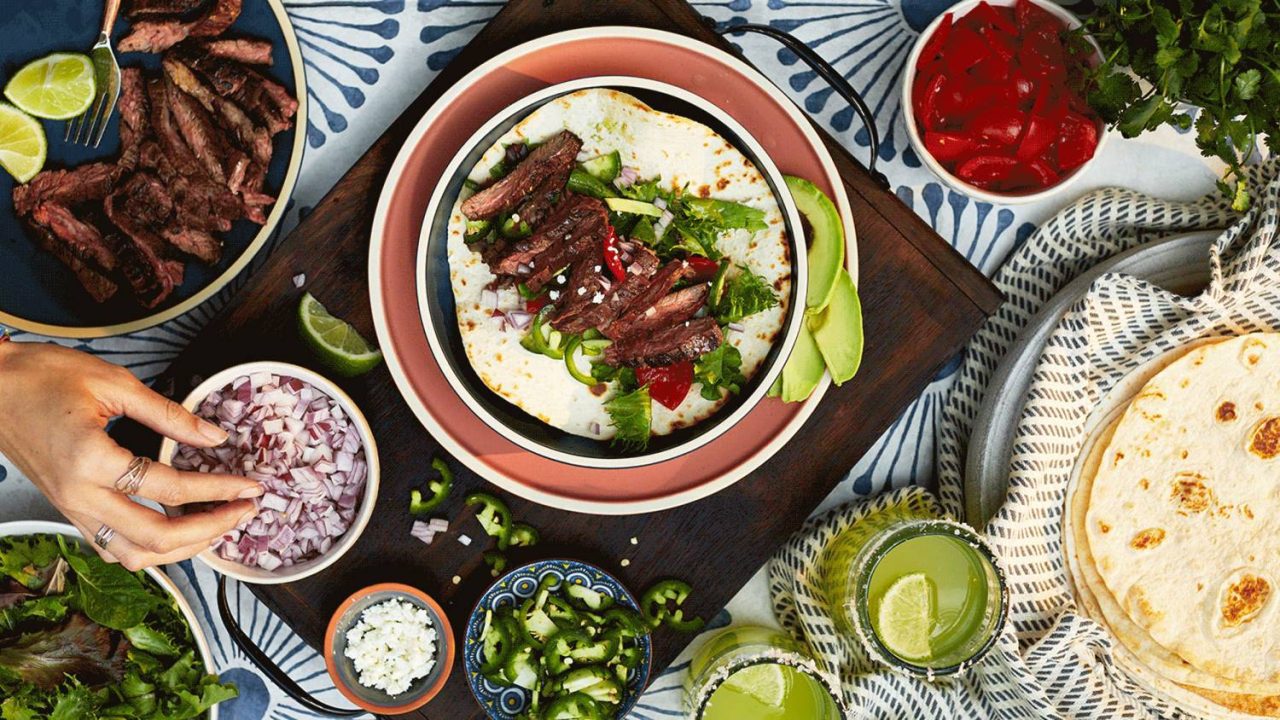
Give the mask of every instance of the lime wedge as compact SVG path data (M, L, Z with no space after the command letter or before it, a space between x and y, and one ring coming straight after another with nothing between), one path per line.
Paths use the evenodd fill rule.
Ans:
M56 53L27 64L16 73L5 87L4 94L14 105L33 116L48 119L69 119L83 114L89 107L95 95L95 71L90 58L81 54Z
M309 293L305 293L298 308L299 326L304 339L327 367L344 377L353 377L368 372L382 360L382 351L371 347L350 324L333 316Z
M745 668L733 674L725 681L725 685L753 698L769 708L781 708L789 690L789 675L782 665L773 663L762 663Z
M0 165L21 184L27 182L43 168L47 154L47 141L41 123L18 109L6 103L0 103Z
M877 634L888 650L899 658L909 661L929 660L932 653L930 642L934 614L934 587L932 582L924 573L912 573L899 578L884 593L877 612Z

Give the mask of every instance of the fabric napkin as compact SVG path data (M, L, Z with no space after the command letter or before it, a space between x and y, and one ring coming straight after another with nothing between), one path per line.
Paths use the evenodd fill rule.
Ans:
M1085 424L1092 409L1121 378L1154 357L1196 339L1280 328L1280 162L1272 161L1249 169L1256 196L1253 208L1241 217L1216 193L1194 203L1169 202L1115 187L1092 192L1050 219L1015 250L993 279L1007 300L970 341L938 430L939 496L911 487L868 501L850 504L810 520L772 559L769 575L774 609L785 629L810 643L822 668L840 679L853 718L1115 718L1119 719L1192 717L1147 692L1111 663L1111 638L1101 626L1075 612L1060 541L1062 508L1072 467L1086 437ZM1227 228L1212 245L1205 261L1211 269L1211 285L1197 297L1185 298L1124 274L1103 274L1067 312L1048 340L1017 426L1006 503L984 530L1001 561L1012 592L1009 621L992 654L962 677L931 684L875 666L857 644L836 633L820 583L820 557L829 542L862 517L895 502L961 517L964 461L969 432L996 366L1030 318L1069 281L1104 259L1154 239L1188 231Z

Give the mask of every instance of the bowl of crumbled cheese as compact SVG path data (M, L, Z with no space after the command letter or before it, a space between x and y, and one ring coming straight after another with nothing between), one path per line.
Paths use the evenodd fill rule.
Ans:
M354 704L376 714L391 715L411 712L429 703L446 683L454 661L455 648L452 628L441 606L432 598L416 588L400 584L384 583L362 589L345 600L332 616L325 639L325 660L330 675L339 691Z

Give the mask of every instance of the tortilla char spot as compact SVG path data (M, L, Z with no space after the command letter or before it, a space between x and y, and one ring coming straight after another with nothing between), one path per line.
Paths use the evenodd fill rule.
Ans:
M717 189L721 191L725 190L729 184L729 178L721 177L716 184Z
M1100 532L1104 534L1109 533L1112 527L1107 523L1103 521L1098 522Z
M1280 452L1280 417L1271 417L1263 420L1255 427L1250 436L1248 447L1249 452L1262 459L1267 460L1275 458Z
M1240 353L1240 361L1247 367L1255 366L1261 359L1261 351L1267 349L1267 344L1259 338L1254 337L1249 339L1243 343Z
M1150 484L1148 478L1142 478L1139 480L1139 484L1143 490L1149 489Z
M1171 499L1177 504L1179 514L1188 515L1204 512L1212 507L1215 503L1213 492L1207 485L1203 476L1197 473L1181 473L1174 478L1172 484Z
M495 354L495 358L499 363L503 360L502 356L500 352L496 353Z
M1257 401L1254 405L1254 409L1261 411L1264 409L1264 405L1261 401Z
M1136 550L1144 550L1154 548L1162 543L1166 535L1166 531L1161 528L1149 528L1136 533L1130 542L1130 546Z
M1271 584L1266 579L1255 574L1246 572L1241 574L1235 581L1227 584L1222 593L1220 607L1222 622L1225 627L1237 627L1253 620L1267 604L1272 594Z
M1251 508L1247 505L1242 505L1241 510L1244 515L1249 519L1254 519L1254 514Z
M594 395L598 397L602 397L607 390L607 384L603 383L597 383L589 388L589 391Z
M1180 458L1182 459L1186 459L1190 453L1185 449L1180 452Z
M1125 598L1125 605L1132 616L1148 618L1152 623L1163 617L1163 613L1157 611L1147 598L1144 590L1140 587L1135 585L1131 587Z
M697 190L698 195L702 198L709 198L711 194L711 189L709 185L703 184Z
M1113 467L1118 466L1121 461L1125 458L1124 452L1116 452L1114 456L1113 463Z
M1190 383L1189 379L1184 379L1180 382L1179 386L1184 389L1188 387Z
M1229 422L1237 419L1235 404L1229 401L1221 403L1217 409L1216 414L1217 420L1221 422Z

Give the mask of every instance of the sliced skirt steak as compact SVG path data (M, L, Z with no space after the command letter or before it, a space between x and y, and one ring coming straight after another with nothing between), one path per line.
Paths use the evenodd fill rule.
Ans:
M543 185L544 181L549 177L563 173L567 175L582 146L582 141L566 129L534 150L508 174L500 180L465 200L461 208L464 215L473 220L487 219L515 209Z
M604 352L604 362L614 366L638 367L642 366L659 367L695 359L719 346L724 341L721 329L714 318L705 317L684 322L649 333L636 333L614 342Z

